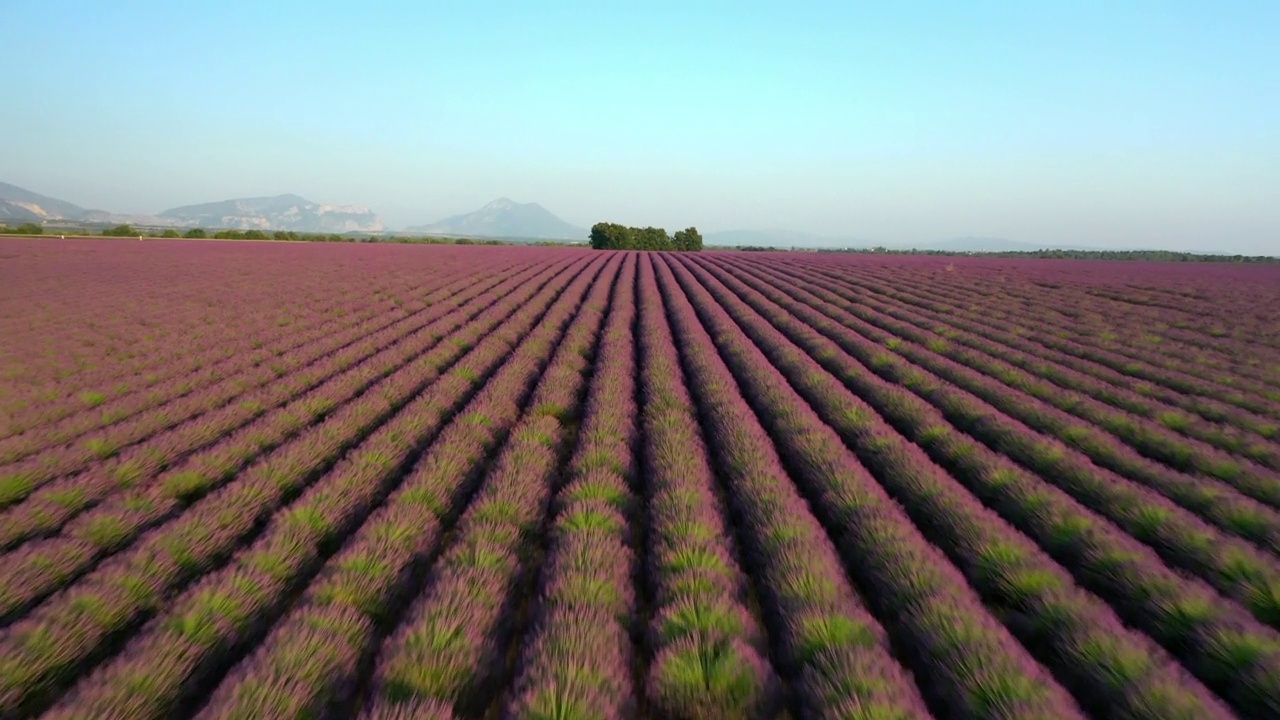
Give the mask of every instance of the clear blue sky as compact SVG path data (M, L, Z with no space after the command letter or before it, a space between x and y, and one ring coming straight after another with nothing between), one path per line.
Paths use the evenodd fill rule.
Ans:
M173 205L293 191L318 202L369 204L392 226L432 221L503 196L540 203L581 226L600 220L704 229L779 228L896 242L981 234L1034 242L1280 253L1280 2L964 2L946 3L770 2L398 2L5 0L5 100L0 105L0 179L79 204L122 212L155 212Z

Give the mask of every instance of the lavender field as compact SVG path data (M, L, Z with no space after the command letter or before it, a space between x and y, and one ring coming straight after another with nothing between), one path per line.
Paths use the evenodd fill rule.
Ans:
M0 239L0 718L519 718L523 720L801 718L1260 718L1280 718L1280 270L1275 267L788 253L631 253L552 248L39 239Z

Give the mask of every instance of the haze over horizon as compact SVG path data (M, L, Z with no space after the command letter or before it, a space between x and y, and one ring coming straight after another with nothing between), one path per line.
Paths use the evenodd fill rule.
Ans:
M658 3L606 9L582 2L369 3L336 8L299 2L79 3L63 0L13 0L6 6L12 67L0 116L0 180L88 207L142 213L230 198L295 193L317 202L369 205L392 227L426 224L475 209L500 196L539 203L570 223L586 227L599 220L705 231L769 227L897 244L960 236L1004 237L1027 243L1280 254L1280 52L1280 3L1084 2L1056 7L977 3L855 8L849 3Z

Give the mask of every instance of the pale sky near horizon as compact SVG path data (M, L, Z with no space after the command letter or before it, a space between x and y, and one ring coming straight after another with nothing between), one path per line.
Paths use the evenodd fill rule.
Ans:
M1280 254L1280 2L695 2L399 2L7 0L4 9L8 71L0 111L0 180L91 208L140 213L234 197L295 193L318 202L369 205L393 228L470 211L499 196L541 204L571 223L587 226L599 220L699 229L778 228L891 243L991 235L1025 242Z

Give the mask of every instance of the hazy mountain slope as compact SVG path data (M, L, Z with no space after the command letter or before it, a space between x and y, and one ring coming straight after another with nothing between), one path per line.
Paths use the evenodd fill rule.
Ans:
M998 237L960 237L943 240L885 245L889 247L925 250L935 250L951 252L1029 252L1043 250L1099 250L1099 248L1052 243L1034 243L1019 241Z
M737 229L706 233L704 244L722 246L757 246L782 248L797 247L865 247L874 244L865 240L849 237L833 237L795 231L776 229L762 230Z
M405 231L427 234L484 237L497 237L586 240L589 234L588 230L573 225L563 220L536 203L517 203L505 197L489 203L476 211L447 218L433 224L410 227Z
M58 219L78 220L83 218L89 211L71 203L43 195L9 184L0 182L0 220L25 222Z
M378 232L384 229L381 221L373 211L363 206L318 204L292 194L270 197L242 198L174 208L160 213L159 217L183 226L238 229L287 230L303 232L343 233L348 232Z

